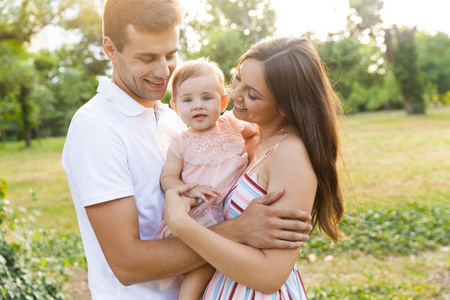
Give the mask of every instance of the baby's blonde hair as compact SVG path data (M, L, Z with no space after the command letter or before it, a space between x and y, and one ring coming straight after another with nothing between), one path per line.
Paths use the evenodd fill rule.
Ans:
M224 78L224 74L217 63L210 61L209 58L202 57L197 59L185 62L179 67L175 70L173 74L172 89L172 98L175 102L176 99L177 89L185 80L193 78L204 75L212 75L216 81L217 89L221 95L225 95Z

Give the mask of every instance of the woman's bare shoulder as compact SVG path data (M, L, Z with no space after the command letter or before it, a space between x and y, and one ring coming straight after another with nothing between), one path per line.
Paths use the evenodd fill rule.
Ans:
M306 148L304 143L298 135L294 134L289 134L284 138L280 141L274 150L274 156L280 158L284 158L288 155L288 158L300 158L297 156L301 156L305 155L308 156Z

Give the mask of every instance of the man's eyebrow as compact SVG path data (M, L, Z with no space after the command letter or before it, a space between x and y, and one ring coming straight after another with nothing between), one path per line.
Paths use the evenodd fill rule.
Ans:
M148 52L138 52L134 54L134 56L138 56L155 57L161 56L160 54ZM174 54L179 51L179 48L177 48L175 49L164 55L164 56Z

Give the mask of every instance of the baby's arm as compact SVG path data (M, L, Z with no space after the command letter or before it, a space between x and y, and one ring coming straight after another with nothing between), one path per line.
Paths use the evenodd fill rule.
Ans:
M160 182L161 180L161 186L164 191L166 191L170 189L184 184L182 180L180 179L183 166L183 162L182 158L178 157L171 149L169 149L167 155L165 164L162 172Z
M172 188L185 184L181 179L181 174L183 166L183 160L178 156L169 148L163 170L161 176L161 186L164 191L166 191ZM208 201L208 197L216 197L220 196L218 191L214 188L209 186L204 185L200 185L185 194L188 198L189 197L197 199L200 198L204 201Z
M181 284L179 295L179 300L196 300L200 299L206 287L215 271L215 269L211 265L207 264L185 274L183 280Z
M257 125L252 123L250 123L243 121L244 128L241 133L244 139L247 139L252 137L258 134Z

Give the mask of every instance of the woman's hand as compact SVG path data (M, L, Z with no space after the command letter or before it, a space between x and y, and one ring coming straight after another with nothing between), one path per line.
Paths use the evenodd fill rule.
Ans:
M179 226L183 226L183 224L186 220L186 218L191 218L188 214L192 206L196 206L200 203L194 198L183 196L184 195L199 185L196 183L192 183L175 187L166 191L164 202L164 218L169 228L175 236L176 234L176 230Z

